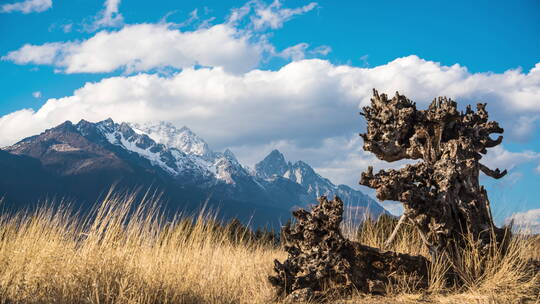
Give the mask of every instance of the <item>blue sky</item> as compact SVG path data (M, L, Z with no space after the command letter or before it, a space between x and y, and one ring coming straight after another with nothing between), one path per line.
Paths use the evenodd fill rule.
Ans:
M304 159L334 181L355 185L361 171L370 163L381 169L395 164L383 164L361 150L361 142L356 135L366 125L357 114L359 107L368 102L372 86L391 94L397 89L423 106L439 95L446 95L457 100L461 106L481 100L487 103L492 118L499 121L506 130L504 144L490 153L484 161L489 165L510 168L510 175L498 181L482 178L489 190L495 215L500 224L511 215L540 228L540 134L540 3L536 1L295 1L164 1L106 0L100 1L15 0L2 2L0 17L0 68L4 76L0 86L0 145L7 145L68 119L100 120L109 116L116 120L141 121L161 119L188 126L207 140L218 151L230 147L244 163L252 165L273 148L280 148L291 160Z

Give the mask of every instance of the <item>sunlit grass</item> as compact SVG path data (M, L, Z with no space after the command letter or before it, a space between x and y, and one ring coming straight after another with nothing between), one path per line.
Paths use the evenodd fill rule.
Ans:
M194 217L178 216L176 220L168 221L158 212L153 198L147 197L144 202L135 201L136 195L108 195L92 216L84 217L73 215L68 208L43 208L34 212L0 216L0 302L5 303L273 303L274 292L266 277L272 273L273 259L285 260L287 254L274 243L254 240L246 231L232 225L224 226L208 211ZM429 290L417 292L405 280L394 286L387 286L389 296L375 297L359 295L344 299L343 303L457 303L535 303L539 298L539 280L528 271L526 260L540 252L539 243L532 238L517 237L512 239L506 256L495 252L487 257L481 257L471 248L462 251L455 266L466 283L459 286L447 286L443 276L449 265L444 260L431 266ZM393 228L394 221L388 219L377 222L366 222L360 230L350 225L343 231L349 237L370 246L381 247ZM427 254L418 235L411 227L405 225L394 241L387 249L410 254ZM478 262L486 266L478 272Z

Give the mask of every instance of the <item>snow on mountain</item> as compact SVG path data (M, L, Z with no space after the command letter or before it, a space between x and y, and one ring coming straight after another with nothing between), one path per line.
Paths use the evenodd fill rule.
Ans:
M292 164L287 163L282 153L277 150L273 150L260 162L255 165L255 171L256 175L262 178L270 178L273 176L284 176Z
M317 197L330 194L338 188L327 179L321 176L314 171L313 168L303 161L298 161L293 164L286 161L282 153L277 150L274 150L260 162L255 165L256 175L262 178L271 178L275 176L283 177L302 185L307 189L309 193Z
M133 128L130 124L124 123L115 123L111 118L97 123L92 123L82 120L75 126L83 136L95 136L102 137L109 143L119 147L131 153L135 153L139 156L147 160L154 166L161 168L171 176L178 177L186 176L197 177L198 180L211 180L215 178L215 169L211 168L210 162L196 155L190 155L179 149L174 147L169 147L156 141L138 128Z
M170 148L175 148L189 155L196 155L208 161L213 161L216 156L205 141L185 126L179 129L175 127L172 123L160 121L160 122L140 124L130 124L131 127L139 133L147 135L158 143L162 144Z
M138 186L161 188L172 201L166 205L176 210L180 206L196 207L197 203L211 198L214 207L223 208L225 216L236 216L242 214L246 220L253 216L259 225L269 221L277 225L287 219L291 211L299 207L306 208L320 195L338 195L359 214L371 213L376 216L385 212L377 203L360 192L343 185L336 186L316 173L308 164L300 161L292 164L277 150L273 151L251 171L242 165L231 151L215 152L210 149L207 143L187 128L177 128L167 123L146 124L142 126L125 123L116 123L110 119L94 123L83 120L74 125L70 120L36 135L26 138L4 150L8 155L0 154L4 158L12 159L9 154L28 157L19 161L26 163L32 175L42 178L31 185L23 184L16 194L12 188L0 187L0 191L8 191L22 201L27 200L26 192L35 193L35 197L57 193L62 196L72 196L83 201L95 201L99 193L117 181L127 188ZM14 172L4 166L0 172ZM22 166L19 171L27 170Z
M140 156L149 160L151 164L158 166L171 174L177 175L186 166L183 166L185 162L183 155L180 154L175 156L162 145L155 142L146 135L137 133L126 123L118 124L115 123L110 119L96 123L97 128L101 133L111 144L123 147L126 150L139 154ZM78 126L79 131L83 130Z
M138 154L173 175L180 175L187 171L206 177L210 177L228 184L235 184L234 176L247 175L248 173L237 160L232 151L228 150L222 153L212 151L206 142L187 127L177 128L169 122L161 122L140 124L126 123L116 124L110 119L95 124L111 144L120 146L127 150Z
M350 205L365 205L367 210L377 215L385 210L374 200L360 191L351 188L345 185L335 185L328 179L321 176L309 165L301 160L294 163L286 161L282 153L277 150L273 150L269 155L260 162L255 165L255 173L258 177L269 180L278 177L286 178L303 186L312 197L326 196L330 197L337 195Z
M223 154L218 154L214 163L216 175L216 179L217 178L224 181L228 184L236 184L234 177L237 176L248 176L249 174L247 170L243 168L234 155L231 151L227 149Z
M178 176L189 174L214 183L220 182L235 187L246 189L248 183L269 193L276 190L270 190L278 183L284 187L283 181L276 180L281 178L301 186L307 195L313 199L325 195L330 197L337 195L346 200L351 204L371 206L375 215L385 211L374 200L361 192L344 185L335 185L329 180L316 173L311 166L301 160L294 163L288 162L280 151L274 150L260 162L255 165L255 170L251 173L239 163L233 152L227 149L223 153L212 151L206 142L187 127L177 128L171 123L163 122L140 124L116 123L109 119L95 124L96 128L108 142L147 159L151 164L161 168L171 175ZM81 132L85 132L85 126L90 123L81 121L77 126Z

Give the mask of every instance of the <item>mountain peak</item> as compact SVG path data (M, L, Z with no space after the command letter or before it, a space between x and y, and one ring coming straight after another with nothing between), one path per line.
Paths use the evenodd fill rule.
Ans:
M298 170L299 173L300 171L302 175L305 176L307 175L312 176L317 174L312 167L308 164L300 160L291 165L293 170Z
M113 132L111 131L115 128L116 124L111 118L110 118L94 123L88 122L84 120L81 120L78 124L78 126L87 127L92 125L99 128L100 129L105 130L108 132Z
M109 118L106 119L98 122L96 123L99 125L106 126L104 127L110 128L114 126L115 124L116 123L112 120L113 119L109 117Z
M311 166L303 161L302 160L298 160L298 161L294 163L295 168L296 167L305 168L310 168L311 170Z
M223 155L227 158L236 162L238 162L237 158L236 157L233 152L229 149L227 148L223 153Z
M192 130L185 126L178 128L170 122L158 121L160 122L152 122L139 125L135 124L131 125L136 129L142 131L157 142L171 148L175 148L187 154L200 156L209 160L213 158L214 153L203 139L193 132Z
M284 155L277 149L275 149L271 151L267 157L271 157L280 158L284 160L285 160Z
M179 130L181 132L192 133L190 134L196 135L190 128L186 126L182 126ZM172 126L172 124L171 123L167 123L167 125Z
M70 121L68 120L59 125L51 129L59 130L61 129L65 129L67 128L69 129L73 128L73 123Z
M81 119L77 124L77 125L80 124L89 124L90 122L84 119Z
M269 178L275 175L282 176L288 169L289 165L286 161L284 156L278 149L274 149L260 162L255 165L255 170L257 175L264 178Z

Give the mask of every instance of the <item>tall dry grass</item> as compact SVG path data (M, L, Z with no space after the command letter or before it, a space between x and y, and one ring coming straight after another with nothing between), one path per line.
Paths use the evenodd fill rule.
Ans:
M540 263L530 263L538 259L540 252L540 236L534 237L524 234L517 233L511 237L506 247L491 244L491 250L487 255L479 250L474 236L469 234L464 235L466 248L455 248L453 257L440 256L430 265L429 274L429 288L427 292L431 294L429 301L448 303L540 303L540 268L533 269L534 266L540 266ZM401 228L391 244L385 248L385 243L397 224L397 219L382 215L377 221L366 219L360 227L352 227L345 225L342 229L348 238L370 246L407 254L416 255L430 256L426 247L423 243L419 234L411 224L405 223ZM414 287L406 281L398 282L398 286L387 286L387 292L391 295L403 296L414 291ZM452 270L456 278L448 281L448 272Z
M166 224L153 207L134 207L133 196L109 196L93 216L82 221L62 210L42 209L34 213L0 218L0 301L6 303L262 303L270 301L273 293L265 278L271 269L273 259L284 255L279 249L263 243L244 241L242 234L231 240L231 231L219 229L214 218L207 214L194 218L182 218Z
M273 258L283 259L287 256L280 248L269 242L256 241L237 229L224 228L207 212L195 217L180 217L168 223L157 211L151 197L140 203L134 201L134 195L110 195L92 215L84 218L71 214L68 208L43 208L39 211L0 216L0 303L273 303L273 291L266 278L272 272ZM540 250L540 246L529 238L513 238L507 255L494 254L487 257L476 256L473 249L463 251L458 264L467 283L460 286L446 286L442 276L448 268L447 262L434 263L430 275L431 288L427 291L417 292L405 281L387 288L389 295L385 297L354 296L343 303L482 303L534 303L539 301L538 278L533 276L524 261ZM388 219L377 222L367 221L360 227L344 227L345 235L371 246L380 247L393 229L394 221ZM405 226L388 249L411 254L426 254L419 237L411 227ZM478 272L478 262L488 266Z

